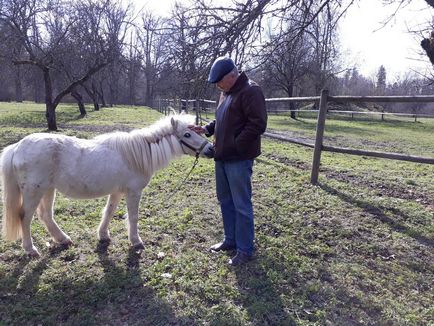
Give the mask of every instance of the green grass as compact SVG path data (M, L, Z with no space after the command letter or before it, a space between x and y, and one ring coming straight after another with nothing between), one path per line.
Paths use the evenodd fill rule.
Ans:
M403 118L396 119L390 118L384 121L376 119L359 118L354 120L343 117L330 116L326 121L324 140L324 145L347 147L358 149L378 150L378 151L402 153L413 155L432 157L434 156L434 123L433 119L420 119L416 122L411 119L403 120ZM316 118L305 118L302 116L296 120L291 119L288 115L280 115L269 115L269 129L278 132L287 132L291 137L304 138L314 140L316 129Z
M126 212L125 201L121 204L111 224L112 241L107 248L97 243L96 230L105 199L77 201L58 194L55 209L56 221L76 244L62 251L48 248L49 235L39 221L33 220L32 231L35 242L43 256L39 259L27 259L19 243L0 242L0 325L107 325L394 325L431 325L434 320L433 276L434 272L434 166L323 152L319 186L309 184L312 155L311 149L264 138L263 154L255 163L253 179L257 255L255 261L234 269L226 265L229 255L208 253L207 248L222 238L222 226L214 185L213 161L202 159L185 185L168 200L168 196L192 165L194 158L188 157L172 162L168 168L156 174L144 192L140 210L140 233L146 248L140 256L130 249L124 220L118 218ZM326 122L326 143L348 147L387 150L432 157L434 152L434 121L350 121L343 119L331 119ZM75 106L63 105L57 111L60 132L87 138L103 132L147 126L160 117L158 113L142 107L103 108L100 112L90 111L86 119L77 119L78 111ZM43 105L19 104L0 104L0 148L14 142L27 134L46 130ZM270 116L269 129L313 140L315 129L315 119L290 120L281 115Z

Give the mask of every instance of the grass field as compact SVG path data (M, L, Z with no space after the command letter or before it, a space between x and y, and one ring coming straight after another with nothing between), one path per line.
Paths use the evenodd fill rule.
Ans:
M25 257L20 243L8 243L0 239L0 325L434 325L434 166L323 152L319 186L309 184L312 149L264 138L263 154L255 163L253 179L257 255L255 260L245 266L234 268L227 265L228 255L208 253L207 247L222 239L222 225L215 193L212 160L202 159L185 185L168 200L168 195L191 167L194 158L188 157L172 162L168 168L157 173L143 193L139 226L145 249L140 255L129 248L125 221L120 217L127 211L123 200L111 224L112 241L107 247L99 244L95 235L105 199L77 201L58 194L55 207L55 219L74 242L74 246L62 250L53 246L46 230L36 218L32 223L33 239L43 255L38 260ZM334 119L326 122L325 143L329 145L397 152L434 158L434 120L381 121ZM126 130L147 126L160 117L159 113L142 107L103 108L100 112L90 111L86 118L78 119L78 108L64 104L57 111L59 132L86 138L114 130ZM43 105L0 103L0 148L17 141L27 134L46 130ZM269 130L313 141L316 120L301 117L296 122L283 115L269 117Z

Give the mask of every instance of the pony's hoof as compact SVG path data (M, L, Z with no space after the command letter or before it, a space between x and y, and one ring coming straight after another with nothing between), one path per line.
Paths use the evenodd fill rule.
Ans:
M29 258L39 258L40 256L40 254L38 250L34 247L30 250L26 250L26 253Z
M97 246L95 250L95 252L100 253L107 253L108 248L110 244L110 239L100 239L98 242Z
M106 245L110 244L111 240L110 238L100 238L98 242L100 243L98 244L105 245Z
M142 252L145 248L143 244L144 243L141 243L137 244L133 246L133 250L138 254L141 254Z
M100 243L101 242L110 242L111 240L110 234L108 232L106 233L98 233L98 237L97 237Z
M73 245L73 241L69 238L67 238L65 239L60 242L59 241L59 245L63 246L64 247L68 247Z

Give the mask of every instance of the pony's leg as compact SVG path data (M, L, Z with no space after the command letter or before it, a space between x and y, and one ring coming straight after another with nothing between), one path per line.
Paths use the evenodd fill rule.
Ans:
M40 201L39 205L37 209L37 214L42 222L43 221L47 228L50 234L53 238L55 242L65 245L69 245L72 244L70 237L63 232L56 223L53 218L53 207L55 196L55 189L50 189L45 193Z
M122 196L122 194L120 193L112 193L114 194L110 194L108 198L107 203L103 211L102 218L98 228L98 237L100 241L109 241L110 239L110 234L108 228L110 221L113 216Z
M33 216L41 198L43 194L39 191L32 189L23 189L23 196L22 225L21 223L22 231L22 245L26 253L30 256L36 257L40 256L40 255L37 249L33 244L31 236L31 231L30 227Z
M128 191L126 198L127 203L128 217L128 231L129 239L135 249L144 249L143 243L138 233L138 210L141 197L141 190L139 191Z

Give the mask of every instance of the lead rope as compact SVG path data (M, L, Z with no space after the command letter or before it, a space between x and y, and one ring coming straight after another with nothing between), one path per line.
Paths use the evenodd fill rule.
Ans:
M186 146L187 147L196 152L195 160L192 167L185 177L179 182L172 192L171 191L165 200L167 200L166 201L172 197L180 188L185 182L188 178L198 163L199 157L201 152L208 143L205 139L198 150L196 149L181 139L180 141L182 145Z
M198 163L199 157L199 153L196 153L195 161L194 161L192 166L188 173L187 174L176 186L168 195L165 199L165 201L171 199L186 181L189 177L194 169Z

